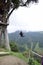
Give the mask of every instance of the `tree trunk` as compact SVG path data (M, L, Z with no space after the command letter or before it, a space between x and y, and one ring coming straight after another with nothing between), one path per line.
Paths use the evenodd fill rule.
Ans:
M1 46L1 27L0 29L0 48Z
M3 35L4 33L4 44L6 49L10 51L9 39L8 37L7 28L5 28Z

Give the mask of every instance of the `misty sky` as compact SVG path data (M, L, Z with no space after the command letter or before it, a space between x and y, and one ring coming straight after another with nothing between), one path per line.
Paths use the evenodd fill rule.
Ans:
M14 10L14 11L10 17L9 21L9 25L8 28L7 28L9 33L14 32L18 30L31 31L43 31L43 0L39 0L39 3L37 4L34 3L34 4L29 5L29 7L20 7L16 10Z

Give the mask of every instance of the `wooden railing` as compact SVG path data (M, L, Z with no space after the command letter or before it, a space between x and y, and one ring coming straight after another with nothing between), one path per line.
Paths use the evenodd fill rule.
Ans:
M43 56L38 54L39 53L34 52L33 50L32 52L34 59L36 59L39 63L40 61L41 65L43 65Z

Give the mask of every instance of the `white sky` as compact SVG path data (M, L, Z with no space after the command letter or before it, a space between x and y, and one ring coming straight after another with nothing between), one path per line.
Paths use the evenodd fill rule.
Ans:
M28 7L20 7L16 10L14 11L10 17L9 21L9 25L8 28L7 28L9 33L14 32L18 30L32 31L43 31L43 0L39 0L39 3L37 4L32 4Z

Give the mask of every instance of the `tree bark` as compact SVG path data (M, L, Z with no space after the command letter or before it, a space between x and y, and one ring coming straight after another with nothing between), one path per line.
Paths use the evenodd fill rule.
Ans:
M4 40L3 31L2 33L1 31L1 44L3 48Z
M0 29L0 48L1 46L1 27Z
M5 28L4 33L4 44L6 49L10 51L9 39L8 37L7 28Z

